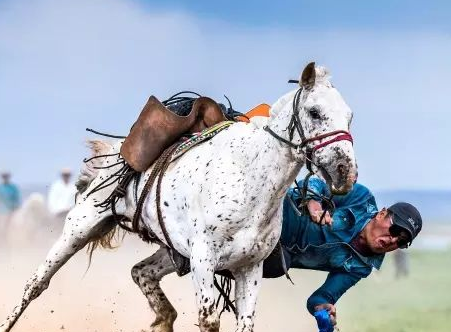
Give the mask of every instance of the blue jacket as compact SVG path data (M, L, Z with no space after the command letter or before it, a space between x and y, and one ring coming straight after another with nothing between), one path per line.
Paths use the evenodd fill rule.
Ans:
M287 265L292 268L310 269L328 271L329 273L324 284L311 295L307 302L307 309L313 314L315 305L326 303L335 304L342 295L362 278L367 277L371 272L373 268L379 269L385 255L377 255L364 257L351 247L350 242L378 212L374 196L367 188L359 184L355 184L353 190L344 196L334 196L333 200L336 207L333 217L333 226L322 226L313 222L308 215L300 215L289 198L295 200L299 198L299 192L290 189L283 203L283 223L281 239L282 245L288 254ZM309 188L319 194L330 195L327 185L323 181L312 177L309 181ZM309 199L315 199L312 195L308 195Z
M20 196L19 189L14 184L8 183L0 184L0 214L9 213L13 211L19 207L20 203Z

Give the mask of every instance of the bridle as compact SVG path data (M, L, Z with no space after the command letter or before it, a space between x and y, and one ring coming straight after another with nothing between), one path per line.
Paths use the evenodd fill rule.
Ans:
M348 131L342 130L337 130L315 136L308 138L305 135L299 116L299 107L300 99L303 89L301 86L296 92L293 101L293 113L288 126L289 136L289 140L286 139L277 134L266 125L263 129L269 133L278 140L288 145L293 148L299 153L304 153L306 160L306 166L310 173L314 173L312 169L313 159L314 153L320 149L330 144L344 140L350 141L353 145L353 140L352 136ZM297 144L292 142L295 130L296 130L301 139L301 143ZM331 139L313 146L309 146L309 144L332 136L336 136ZM318 168L321 166L315 164Z
M353 140L352 136L348 131L342 130L337 130L322 134L313 137L307 138L302 126L299 115L299 107L300 99L303 89L301 86L296 92L293 101L293 113L287 128L289 132L289 140L286 139L277 134L266 125L263 129L269 133L278 140L286 144L294 149L299 153L303 153L306 158L306 166L309 172L304 179L302 189L300 187L297 181L295 181L295 188L301 195L301 200L299 207L303 210L302 213L306 215L307 192L320 199L326 207L320 219L321 221L328 210L332 216L335 207L332 199L333 195L327 197L323 195L319 195L308 188L308 179L315 173L312 168L313 163L318 169L322 168L320 165L314 164L313 159L314 153L320 149L338 141L346 140L353 144ZM296 144L292 142L295 130L296 130L301 139L300 143ZM336 136L335 137L315 145L311 146L309 144L332 136ZM299 82L290 80L289 83L297 83ZM297 203L293 205L297 208Z

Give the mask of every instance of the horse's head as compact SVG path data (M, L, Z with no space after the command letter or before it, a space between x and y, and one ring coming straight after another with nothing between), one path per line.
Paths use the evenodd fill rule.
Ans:
M298 105L300 124L303 131L298 135L304 135L304 148L312 151L311 158L312 167L331 187L332 192L339 194L347 192L352 189L356 174L356 167L352 139L349 133L352 116L352 112L338 91L330 82L327 71L324 67L315 67L315 63L309 63L302 72L299 82L302 91Z
M307 163L307 167L325 180L334 194L344 194L351 190L356 176L356 165L351 135L349 131L353 113L340 94L329 81L328 73L324 67L315 67L315 63L311 63L306 66L301 75L299 82L300 87L296 92L292 92L283 97L278 101L279 107L275 103L267 129L274 129L272 134L296 149Z

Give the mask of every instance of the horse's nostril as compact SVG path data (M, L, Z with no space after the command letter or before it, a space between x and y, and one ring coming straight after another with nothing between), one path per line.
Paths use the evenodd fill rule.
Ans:
M337 167L338 174L341 176L346 176L348 172L349 168L348 166L347 168L347 166L343 164L339 164Z

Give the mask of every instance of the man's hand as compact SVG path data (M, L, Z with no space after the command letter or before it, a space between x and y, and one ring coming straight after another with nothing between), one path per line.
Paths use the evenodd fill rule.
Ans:
M323 303L325 304L321 304L314 307L315 311L320 311L318 310L326 309L329 313L329 315L331 322L334 326L337 324L336 317L336 310L335 306L329 303Z
M318 224L325 225L332 225L333 220L328 211L326 211L326 212L323 219L321 221L321 216L322 216L324 212L320 203L314 200L309 200L307 203L307 207L312 220L316 223Z

